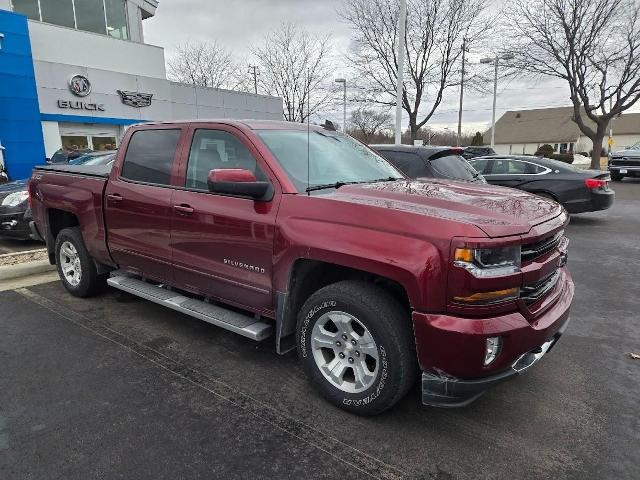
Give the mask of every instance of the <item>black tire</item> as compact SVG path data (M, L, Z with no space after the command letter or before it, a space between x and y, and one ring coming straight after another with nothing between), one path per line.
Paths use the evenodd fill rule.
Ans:
M95 263L90 256L85 246L79 227L62 229L56 239L55 250L55 254L57 269L62 282L68 292L77 297L88 297L97 294L105 288L106 284L106 275L98 275ZM66 242L70 243L76 250L80 266L78 283L74 285L68 280L63 271L63 264L70 263L65 261L66 256L61 252L61 248Z
M339 408L361 415L374 415L379 414L390 408L402 398L415 383L417 375L417 362L413 329L409 312L404 309L397 300L383 289L365 282L355 281L341 281L318 290L306 301L299 313L297 325L297 341L298 353L308 377L324 397ZM354 317L368 330L376 344L378 357L376 375L369 387L362 391L355 393L344 391L334 385L323 375L314 357L312 345L312 335L315 324L327 313L333 311L346 313ZM352 369L350 374L355 375L356 370ZM328 349L330 355L336 355Z
M621 181L624 177L624 175L617 173L611 173L611 177L612 181L617 182Z

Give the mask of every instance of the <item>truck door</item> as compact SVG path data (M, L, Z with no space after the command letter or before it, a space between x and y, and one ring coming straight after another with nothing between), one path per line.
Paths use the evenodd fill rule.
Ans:
M123 161L114 167L105 192L105 217L107 228L107 242L112 258L120 267L145 277L164 282L171 282L172 278L170 237L173 212L172 201L174 190L172 183L174 169L178 171L177 160L181 137L186 134L188 128L170 128L165 126L160 128L148 127L133 132L128 141L122 142L126 150Z
M273 309L272 282L273 246L277 208L281 197L279 187L253 145L242 133L231 127L223 125L211 127L192 126L190 135L192 139L186 162L182 169L183 189L175 192L173 199L174 212L172 233L174 277L177 285L199 294L243 307L267 310ZM248 170L255 175L257 180L271 182L275 191L274 199L264 202L210 193L207 184L208 173L214 169L239 169Z

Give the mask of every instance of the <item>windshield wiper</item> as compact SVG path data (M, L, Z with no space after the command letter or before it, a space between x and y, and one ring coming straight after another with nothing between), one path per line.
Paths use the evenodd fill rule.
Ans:
M339 181L334 183L317 185L305 189L305 192L309 192L314 191L326 189L337 189L343 186L348 185L383 182L387 181L391 181L402 180L402 178L390 177L375 179L371 180L355 181Z

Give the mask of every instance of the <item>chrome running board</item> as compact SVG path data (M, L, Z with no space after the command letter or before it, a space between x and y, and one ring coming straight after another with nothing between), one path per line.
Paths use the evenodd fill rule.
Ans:
M127 275L113 276L107 280L107 285L172 309L179 312L204 321L256 341L261 341L271 336L273 329L272 325L258 320L252 316L244 314L202 301L184 296L161 286L157 286Z

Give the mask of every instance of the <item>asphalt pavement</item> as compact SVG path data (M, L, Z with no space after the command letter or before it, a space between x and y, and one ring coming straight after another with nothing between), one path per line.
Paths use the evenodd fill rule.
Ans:
M45 246L43 243L30 240L25 241L21 240L16 240L5 238L0 236L0 255L4 254L21 252L45 248Z
M66 294L58 282L0 293L0 479L36 479L321 478L536 479L640 479L640 360L632 360L629 353L640 351L640 180L627 180L613 186L618 196L612 210L574 216L566 234L570 238L569 265L577 287L570 327L551 353L525 374L493 389L467 408L451 410L422 407L417 387L389 413L373 418L361 418L336 409L321 399L307 382L294 354L277 356L272 340L257 343L120 292L111 291L92 299L76 299Z

